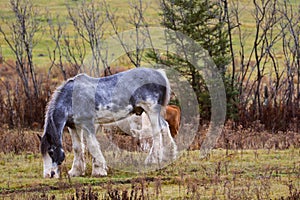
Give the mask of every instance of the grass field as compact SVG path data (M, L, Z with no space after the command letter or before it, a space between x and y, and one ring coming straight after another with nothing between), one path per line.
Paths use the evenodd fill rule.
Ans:
M72 154L67 154L66 162L62 167L62 179L42 179L42 160L40 155L35 155L31 153L23 153L19 155L9 154L1 154L0 159L0 199L21 199L40 198L53 199L54 195L57 199L71 199L76 196L89 195L98 196L99 199L103 199L119 195L135 195L149 199L182 199L186 198L191 199L281 199L288 199L288 197L300 197L300 149L291 148L287 150L257 150L229 151L227 155L225 150L219 149L213 150L207 159L199 159L199 151L194 151L184 152L182 156L172 164L161 170L152 172L138 174L119 171L110 168L108 177L96 178L89 177L91 165L87 165L88 173L85 177L70 178L66 176L66 172L71 166L72 158Z

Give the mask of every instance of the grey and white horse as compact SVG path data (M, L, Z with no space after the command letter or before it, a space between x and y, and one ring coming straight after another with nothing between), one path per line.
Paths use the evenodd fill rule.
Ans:
M84 74L80 74L68 80L55 91L48 105L44 127L44 131L41 141L41 151L43 159L44 170L43 177L59 177L59 167L65 159L65 155L62 146L62 140L63 128L67 126L71 135L74 154L73 166L69 172L69 176L80 176L85 174L85 168L84 149L83 140L85 140L88 150L92 156L92 176L103 176L107 175L107 165L96 137L96 125L114 122L128 117L133 114L140 115L145 112L151 122L153 142L150 152L144 163L157 163L176 158L177 148L175 143L171 136L167 123L162 116L170 97L170 85L164 71L147 68L137 68L103 78L93 78Z

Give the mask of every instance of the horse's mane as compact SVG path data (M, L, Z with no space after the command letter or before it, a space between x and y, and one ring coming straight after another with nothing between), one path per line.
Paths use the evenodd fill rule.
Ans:
M66 82L65 82L62 84L57 88L55 90L51 96L51 97L47 105L46 110L45 117L45 121L44 130L48 124L49 118L51 118L53 114L55 108L56 102L56 101L58 98L60 94L62 88L65 86Z
M51 96L51 97L47 105L46 110L45 116L44 131L43 135L41 138L41 150L42 154L45 154L48 148L48 144L47 137L49 137L50 136L45 134L47 134L47 131L46 130L49 124L49 123L53 123L53 113L55 109L57 99L58 99L62 88L64 87L67 82L67 81L62 84L55 90Z
M45 129L53 115L53 113L55 109L57 101L61 94L61 90L66 86L66 84L74 80L76 76L72 78L71 78L64 82L58 87L56 88L51 96L51 97L47 105L46 109L45 118L44 129Z

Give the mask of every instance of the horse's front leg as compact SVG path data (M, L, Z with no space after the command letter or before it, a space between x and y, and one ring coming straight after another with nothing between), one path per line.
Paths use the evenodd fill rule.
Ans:
M74 153L74 157L72 167L70 171L68 172L70 176L81 176L85 175L85 171L86 165L84 155L84 145L83 141L82 134L81 132L74 128L75 129L68 128L71 136L72 141L72 145Z
M107 167L105 159L101 151L100 146L96 137L95 132L95 128L93 124L90 124L85 130L85 137L87 145L89 151L92 156L93 165L92 166L92 176L96 176L94 177L101 176L106 176L107 174Z

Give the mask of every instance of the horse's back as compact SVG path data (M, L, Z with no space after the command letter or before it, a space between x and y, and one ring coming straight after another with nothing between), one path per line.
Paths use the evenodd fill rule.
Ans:
M96 118L101 123L107 123L116 118L121 119L131 113L135 113L140 106L144 111L142 104L159 104L165 106L169 99L169 84L164 72L149 68L135 68L133 69L109 76L100 78L94 78L84 74L80 74L68 80L65 86L72 85L73 87L71 97L72 112L71 112L73 120L83 121L81 120ZM110 115L114 116L112 119Z

